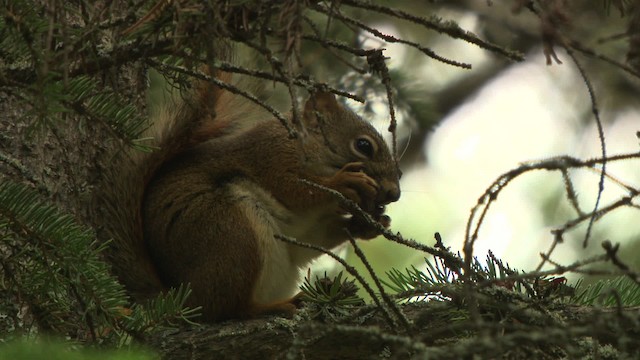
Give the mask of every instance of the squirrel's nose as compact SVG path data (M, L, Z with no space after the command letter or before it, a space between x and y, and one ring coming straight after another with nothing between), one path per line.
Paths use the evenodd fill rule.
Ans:
M400 198L401 192L398 183L390 182L383 182L381 189L382 189L381 200L384 204L388 204L396 201Z

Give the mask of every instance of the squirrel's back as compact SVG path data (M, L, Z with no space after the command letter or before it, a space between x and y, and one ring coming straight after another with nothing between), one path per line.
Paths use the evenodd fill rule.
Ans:
M152 113L149 127L141 137L151 139L145 144L154 150L146 152L124 144L112 158L107 159L108 165L97 192L96 209L98 213L100 237L111 241L107 253L116 275L134 297L139 300L148 298L166 290L144 244L141 211L145 192L148 184L159 169L178 154L191 147L212 137L221 136L233 132L232 128L247 126L247 121L235 121L244 114L261 112L232 94L208 82L199 81L190 92L190 96L180 97L161 105ZM229 73L220 73L215 75L218 81L231 82Z

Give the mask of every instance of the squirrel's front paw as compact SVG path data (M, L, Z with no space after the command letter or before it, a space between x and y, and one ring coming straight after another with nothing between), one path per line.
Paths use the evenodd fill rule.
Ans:
M342 195L358 204L365 211L370 212L374 210L374 201L377 195L379 187L376 181L363 172L364 166L363 162L353 162L345 164L329 181L329 187L341 193Z
M352 236L361 239L371 239L381 234L382 232L380 228L368 222L360 216L354 215L349 221L349 223L347 227ZM389 228L392 219L387 215L384 214L384 207L381 206L376 208L375 212L371 216L376 222L384 228Z

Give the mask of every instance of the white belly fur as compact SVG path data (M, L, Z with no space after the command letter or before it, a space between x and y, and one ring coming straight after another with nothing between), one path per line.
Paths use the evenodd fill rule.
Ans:
M291 245L274 237L279 234L294 238L301 242L318 243L318 236L323 237L324 229L319 230L318 225L323 223L322 219L326 216L326 210L307 211L303 214L293 214L267 192L248 180L232 184L232 191L246 199L243 203L250 224L259 240L259 247L263 257L262 271L255 289L254 298L258 303L271 303L289 298L298 292L298 288L301 281L302 275L312 260L320 256L321 252L309 251L300 251L296 245Z

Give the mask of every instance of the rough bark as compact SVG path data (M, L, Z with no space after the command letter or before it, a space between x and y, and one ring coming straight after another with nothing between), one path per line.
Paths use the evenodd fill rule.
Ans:
M600 351L609 344L618 349L625 349L627 354L638 354L640 347L635 340L640 336L640 308L612 309L558 305L550 312L546 309L519 309L530 314L504 319L503 325L495 327L486 323L477 325L480 335L473 330L476 326L466 320L455 319L453 307L428 302L403 305L402 310L415 327L409 331L392 329L376 311L340 324L307 319L308 312L304 311L294 319L272 318L229 322L160 333L151 338L149 344L160 351L165 359L280 359L284 358L303 359L362 359L385 358L399 359L414 358L459 359L477 355L487 358L529 358L552 359L564 356L585 356ZM534 320L538 323L519 322Z

